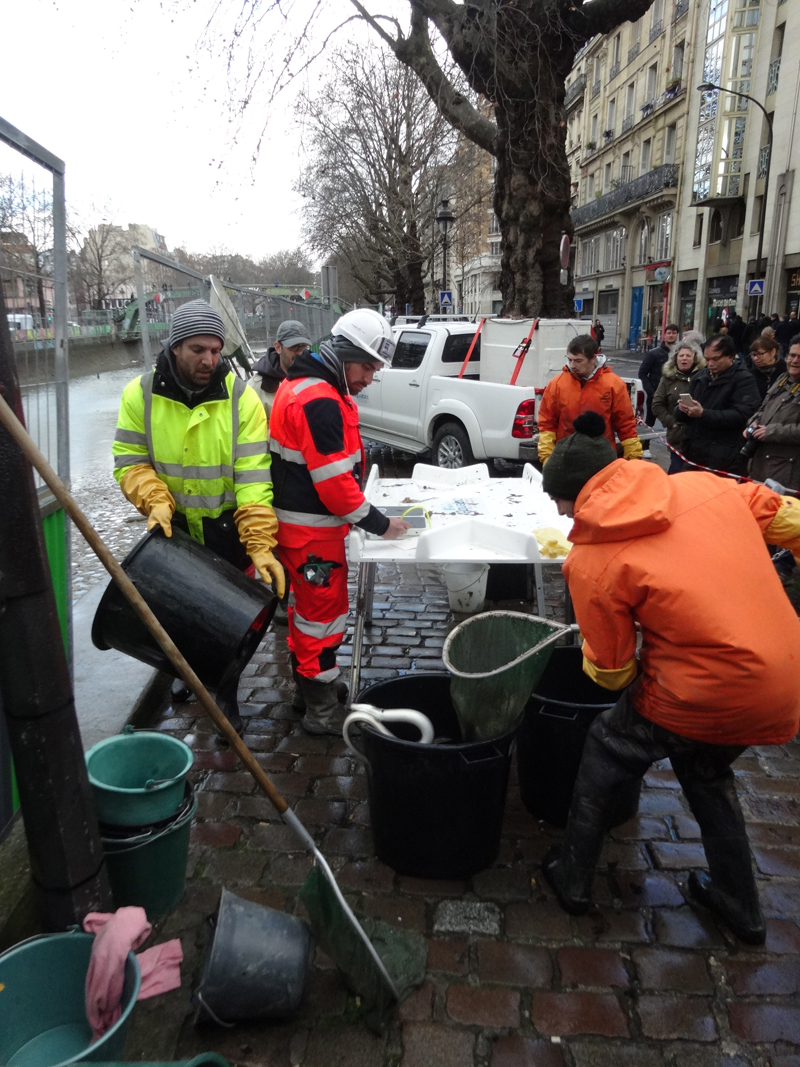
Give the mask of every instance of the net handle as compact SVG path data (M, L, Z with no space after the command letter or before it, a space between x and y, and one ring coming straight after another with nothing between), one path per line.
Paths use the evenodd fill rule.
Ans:
M474 616L458 625L448 636L443 647L442 656L446 668L451 675L470 680L476 680L490 678L506 672L567 634L579 631L579 625L561 623L537 616L508 611L493 611ZM450 651L453 641L460 632L477 621L489 617L519 619L529 622L538 622L553 628L553 633L522 653L513 660L490 671L477 673L460 671L450 662Z

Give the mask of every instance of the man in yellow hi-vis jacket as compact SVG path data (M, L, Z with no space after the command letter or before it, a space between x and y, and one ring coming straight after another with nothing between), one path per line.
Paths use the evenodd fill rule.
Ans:
M271 461L267 445L266 417L259 398L219 360L226 333L222 319L205 300L194 300L179 307L172 319L170 333L154 369L129 383L123 392L113 450L115 476L125 496L148 520L148 530L159 524L167 536L171 536L173 523L244 571L252 562L265 582L274 583L277 596L283 596L285 585L283 569L271 551L276 542L277 520L272 507ZM233 725L241 727L235 693L217 695Z

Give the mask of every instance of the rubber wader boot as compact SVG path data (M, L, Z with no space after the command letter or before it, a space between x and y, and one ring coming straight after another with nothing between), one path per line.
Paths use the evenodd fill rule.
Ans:
M185 702L191 699L192 695L191 691L182 678L179 677L174 679L171 688L171 693L172 701L180 703Z
M561 907L570 914L578 916L586 914L591 901L591 891L605 833L595 827L583 825L574 820L570 820L568 831L561 844L553 844L542 859L542 875L554 891Z
M241 737L244 731L244 723L239 711L238 698L238 676L233 682L228 684L224 690L218 690L215 695L217 704L237 733ZM217 737L223 740L227 737L217 730Z
M306 704L302 689L298 667L298 662L295 654L290 652L290 662L292 674L295 685L295 689L290 706L297 711L306 711ZM345 704L349 693L349 689L346 683L342 681L337 681L336 686L338 699L341 704Z
M749 845L746 839L729 838L702 838L710 871L692 871L689 876L688 885L690 896L710 911L744 943L756 945L763 944L766 937L766 927L758 896L757 886L753 872Z
M315 735L327 734L341 736L343 724L347 714L347 710L340 701L338 693L339 683L335 682L321 682L299 675L301 689L306 709L302 722L303 729L308 733Z

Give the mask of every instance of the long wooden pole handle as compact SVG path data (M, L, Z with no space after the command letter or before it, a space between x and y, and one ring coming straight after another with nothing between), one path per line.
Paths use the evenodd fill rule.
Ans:
M23 454L38 472L128 600L176 670L196 696L201 705L227 740L281 815L287 810L288 804L275 788L249 749L244 743L122 568L5 400L0 393L0 421L18 445Z

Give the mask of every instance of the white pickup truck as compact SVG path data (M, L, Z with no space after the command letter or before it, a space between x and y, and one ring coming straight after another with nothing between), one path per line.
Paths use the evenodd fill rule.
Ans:
M477 341L464 377L458 376L477 328L476 323L452 322L432 322L419 327L400 327L393 330L397 346L391 368L382 369L370 386L356 397L363 436L415 454L431 448L435 465L456 469L481 460L500 458L521 462L520 444L530 445L535 428L535 389L480 381L480 336Z
M397 346L391 368L382 369L369 387L357 396L360 426L365 437L415 454L431 449L433 463L441 467L458 468L481 460L503 459L514 462L536 460L536 406L546 381L561 369L566 346L562 333L577 335L582 324L562 323L558 335L558 349L536 375L545 374L541 384L508 384L515 363L503 344L492 345L493 368L500 359L504 381L487 381L488 363L481 381L481 344L485 337L479 335L463 378L458 377L477 328L476 323L438 321L395 327L394 334ZM509 326L508 335L522 341L526 333L521 326ZM634 405L637 399L635 382L632 389ZM533 372L533 358L526 371Z

